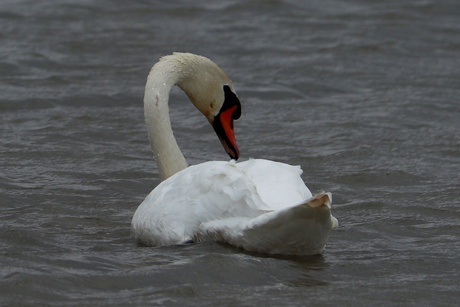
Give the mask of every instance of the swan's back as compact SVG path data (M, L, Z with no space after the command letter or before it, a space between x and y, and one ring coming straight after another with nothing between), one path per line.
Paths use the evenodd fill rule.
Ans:
M238 168L247 175L257 188L257 192L265 206L270 210L275 210L284 208L295 205L313 196L310 191L304 183L301 177L302 171L300 166L294 166L282 163L261 159L254 159L243 162L237 164Z
M265 213L296 205L312 196L300 177L301 171L300 167L296 167L281 163L259 159L255 159L239 163L219 161L212 161L189 167L181 171L159 184L147 197L135 213L132 224L133 231L136 238L146 244L156 245L179 244L184 242L196 240L197 231L201 224L212 221L216 222L230 218L254 218Z

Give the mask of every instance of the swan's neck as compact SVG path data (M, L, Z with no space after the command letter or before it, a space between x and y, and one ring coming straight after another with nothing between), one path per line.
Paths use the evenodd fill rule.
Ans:
M160 176L162 181L173 175L183 169L187 168L187 164L174 136L171 126L168 103L171 88L180 81L179 71L165 65L160 61L152 69L148 77L145 90L144 103L144 114L150 142L152 147L153 153L157 163Z

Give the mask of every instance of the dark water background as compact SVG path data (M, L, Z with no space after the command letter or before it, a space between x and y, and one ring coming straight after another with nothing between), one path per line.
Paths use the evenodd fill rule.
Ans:
M460 209L459 205L460 139L460 1L356 1L51 1L2 0L0 8L0 306L28 305L73 306L101 305L254 306L358 305L453 306L460 302ZM130 235L130 220L136 208L159 180L148 142L143 117L143 89L148 71L159 57L174 51L189 51L212 58L233 80L243 105L243 116L235 125L243 161L250 157L265 158L303 166L303 177L312 191L330 190L334 197L333 212L340 224L321 256L295 258L255 255L213 243L165 247L139 247ZM176 136L189 163L228 159L211 128L180 90L172 91L171 114Z

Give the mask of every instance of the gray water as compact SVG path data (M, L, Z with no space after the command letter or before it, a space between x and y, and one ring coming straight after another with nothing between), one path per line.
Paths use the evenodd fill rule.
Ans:
M460 299L460 210L459 206L460 140L460 1L356 1L203 1L38 1L2 0L0 8L0 306L46 305L51 306L156 306L246 306L365 305L444 306L457 304ZM242 161L254 156L303 166L303 178L313 192L324 190L333 192L333 211L341 226L333 232L322 255L310 257L276 257L249 253L216 243L161 247L139 246L130 234L130 220L139 203L159 182L143 119L143 89L148 71L160 56L183 50L207 56L223 68L232 79L243 105L243 115L235 124ZM175 135L189 164L228 159L211 127L180 90L172 91L171 114Z

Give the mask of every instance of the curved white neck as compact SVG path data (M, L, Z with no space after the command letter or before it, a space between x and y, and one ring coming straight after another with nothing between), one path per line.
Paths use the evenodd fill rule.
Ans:
M222 107L225 99L223 87L225 85L232 87L231 81L228 77L217 65L207 58L187 53L176 53L162 58L153 67L148 76L145 90L144 103L144 112L149 138L158 167L161 181L188 167L186 161L178 146L173 134L170 121L168 103L170 91L174 85L178 85L187 95L196 108L212 123Z
M180 72L159 61L152 69L148 77L145 90L144 103L144 114L149 138L156 161L158 166L160 177L162 181L173 175L188 166L173 134L169 114L168 100L171 88L180 81Z

